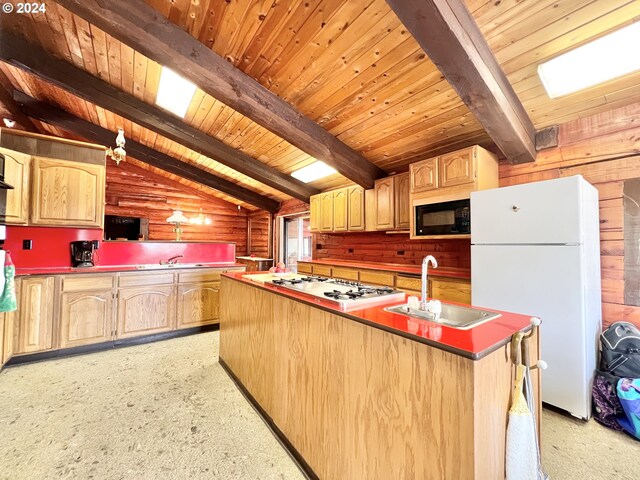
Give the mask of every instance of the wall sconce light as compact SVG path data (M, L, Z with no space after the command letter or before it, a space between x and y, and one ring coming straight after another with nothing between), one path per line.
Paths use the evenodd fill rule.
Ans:
M120 162L125 160L126 152L124 148L126 141L124 135L124 131L122 128L118 128L118 134L116 138L116 143L117 147L115 149L109 148L106 153L110 157L116 162L118 166Z
M194 217L193 217L188 221L192 224L203 225L210 225L212 222L210 218L205 216L202 211L202 209L200 209L200 213Z
M176 234L176 241L180 241L181 237L182 230L181 225L183 223L188 223L189 219L185 216L182 211L178 210L174 210L172 215L166 219L167 222L175 225L173 230Z

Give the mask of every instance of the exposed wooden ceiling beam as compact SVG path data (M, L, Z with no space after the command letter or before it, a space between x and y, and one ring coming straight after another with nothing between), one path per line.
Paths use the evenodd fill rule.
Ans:
M19 107L14 100L12 95L13 87L10 81L0 69L0 104L4 105L5 109L12 115L12 119L21 127L28 131L35 132L39 132L38 130L29 117L23 114Z
M187 124L176 117L133 96L114 87L89 73L51 55L38 46L31 44L26 40L4 30L0 36L0 60L29 72L74 94L151 130L256 180L289 195L307 202L310 196L320 191L283 173Z
M242 201L271 212L277 211L279 207L279 202L242 187L234 183L216 176L195 166L181 161L132 140L127 140L126 145L127 154L138 160L173 174L217 190ZM97 125L74 116L67 112L47 103L39 101L19 91L14 91L13 95L16 102L24 114L59 128L97 144L108 145L114 143L114 133Z
M536 155L534 125L502 70L475 21L462 0L386 0L393 10L478 120L492 139L511 163L522 163L535 161Z
M316 159L324 161L346 177L366 188L372 188L375 179L387 174L357 152L346 145L296 109L224 59L141 0L56 0L64 7L149 58L169 68L198 85L202 90L271 131Z

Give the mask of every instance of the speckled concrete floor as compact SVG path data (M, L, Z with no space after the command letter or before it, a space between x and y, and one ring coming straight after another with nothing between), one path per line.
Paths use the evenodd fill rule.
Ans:
M156 343L6 369L0 376L0 479L13 480L64 478L126 479L302 479L303 475L217 363L218 333L214 332ZM545 409L543 416L542 440L544 464L552 479L636 479L640 442L604 428L592 421L585 423Z

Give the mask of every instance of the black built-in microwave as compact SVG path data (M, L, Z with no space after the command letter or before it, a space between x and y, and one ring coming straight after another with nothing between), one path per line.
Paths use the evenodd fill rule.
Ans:
M470 234L470 199L461 199L452 201L442 202L415 206L415 236L443 235L457 235Z

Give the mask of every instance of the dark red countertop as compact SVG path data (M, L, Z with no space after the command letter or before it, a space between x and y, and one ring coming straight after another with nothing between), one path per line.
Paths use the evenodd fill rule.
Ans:
M312 263L333 266L338 266L376 270L388 271L416 275L421 275L421 266L417 265L408 265L388 263L384 263L361 261L351 261L328 259L305 259L299 261L305 263ZM467 279L471 279L471 273L469 269L456 268L450 267L439 267L435 269L430 266L429 275L434 276Z
M530 316L482 308L486 310L498 312L503 315L496 319L476 326L466 331L423 320L413 319L405 315L386 312L385 307L402 304L406 302L390 302L389 304L344 312L331 303L322 299L269 284L265 284L242 278L245 272L227 272L223 276L302 302L394 334L475 360L482 358L488 354L509 342L512 335L519 331L528 331L531 327ZM252 274L269 272L251 272Z
M77 267L49 267L27 268L16 268L16 276L39 275L68 274L90 274L116 272L137 271L141 272L158 271L186 269L214 268L246 267L246 264L230 263L210 263L198 262L198 267L181 267L179 263L171 267L159 268L139 268L135 265L118 265L100 266L76 268Z

